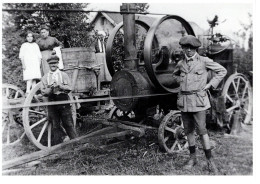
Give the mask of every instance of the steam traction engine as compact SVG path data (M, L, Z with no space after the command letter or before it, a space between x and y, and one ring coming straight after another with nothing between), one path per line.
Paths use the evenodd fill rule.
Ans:
M141 16L137 16L131 12L136 12L131 4L123 4L121 7L121 12L129 12L123 15L123 23L115 27L108 39L107 46L106 59L108 68L112 77L110 89L112 97L123 97L114 101L115 107L111 113L110 118L115 118L121 120L127 120L135 122L151 122L157 119L159 129L158 132L159 143L161 147L170 153L181 151L187 144L186 138L184 132L180 113L177 109L177 93L179 89L178 84L172 82L172 74L177 63L181 57L179 45L180 38L185 35L195 35L193 30L189 23L179 16L170 15L154 21L151 27ZM240 121L246 124L250 122L252 111L252 91L249 82L244 75L233 72L233 62L232 49L224 47L217 43L210 44L210 49L205 54L228 69L228 74L222 83L217 90L212 91L210 96L212 107L210 111L211 119L221 126L227 125L229 129L232 125L231 119L235 113L239 113ZM215 73L209 73L208 78L209 78ZM218 52L214 51L216 48Z
M115 28L108 38L106 56L107 65L111 75L112 79L110 86L110 93L112 97L123 97L114 101L115 107L111 113L110 118L116 118L120 120L125 120L137 122L144 122L148 123L157 120L159 129L159 144L168 152L173 152L182 150L187 144L182 125L180 113L177 109L177 93L179 88L178 84L172 82L172 74L178 61L176 54L175 60L170 59L170 53L179 50L179 40L183 35L188 34L195 35L189 23L179 16L166 16L157 20L151 26L141 17L134 14L128 13L123 15L123 19L124 25L120 24ZM128 11L133 12L136 10L129 4L123 4L121 8L122 13ZM121 43L125 44L120 47Z

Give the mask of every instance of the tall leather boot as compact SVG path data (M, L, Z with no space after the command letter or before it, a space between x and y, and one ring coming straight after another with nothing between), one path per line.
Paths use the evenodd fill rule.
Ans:
M189 161L185 164L184 169L187 170L191 170L197 163L196 151L195 146L190 146L192 147L189 147L190 152L190 156Z

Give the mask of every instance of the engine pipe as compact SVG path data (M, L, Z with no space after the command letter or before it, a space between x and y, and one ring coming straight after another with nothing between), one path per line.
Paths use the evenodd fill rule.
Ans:
M135 28L135 14L131 13L127 13L123 14L123 20L124 24L123 28L124 32L124 51L125 55L124 64L125 68L131 70L136 70L137 68L137 58L136 60L137 54L136 47ZM120 5L120 11L127 12L135 12L136 10L134 4L130 3L123 3L121 7Z

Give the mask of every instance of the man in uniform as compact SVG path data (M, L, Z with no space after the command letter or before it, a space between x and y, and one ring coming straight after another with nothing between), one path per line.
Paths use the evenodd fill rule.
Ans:
M53 52L51 56L47 59L50 69L48 73L43 76L42 81L41 91L43 96L48 97L48 101L60 101L69 100L68 94L71 90L71 83L69 77L66 73L61 71L58 69L59 57ZM61 105L52 105L48 106L48 115L49 121L51 121L53 126L54 134L54 142L58 143L62 142L62 138L64 134L64 132L61 127L61 123L70 139L77 138L76 132L74 128L73 123L71 108L70 104L63 104Z
M197 133L200 137L207 160L207 163L209 171L217 174L218 171L212 159L210 142L206 127L206 110L210 108L210 104L209 99L207 94L207 90L212 87L216 89L218 85L227 73L226 69L221 65L206 57L200 56L196 51L197 48L201 46L200 41L195 37L191 35L188 35L181 38L179 42L183 50L185 57L183 60L179 61L173 74L173 78L180 84L180 91L178 95L177 105L180 111L182 111L182 116L184 127L185 132L187 136L189 147L190 154L190 158L186 165L185 164L185 169L191 170L197 163L195 143L195 129L196 127ZM207 83L207 70L211 70L215 72L216 75Z

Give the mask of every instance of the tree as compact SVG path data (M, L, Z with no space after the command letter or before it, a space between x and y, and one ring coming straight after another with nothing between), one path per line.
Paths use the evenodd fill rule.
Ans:
M36 33L37 38L40 26L44 24L50 26L50 34L55 37L63 43L65 47L86 47L93 46L94 39L88 33L94 29L87 23L87 17L85 12L54 11L46 11L55 9L62 10L82 10L87 7L87 4L73 3L17 3L15 4L7 3L2 6L8 9L35 9L35 11L9 11L3 13L3 73L3 82L11 83L24 89L24 84L22 81L22 72L21 63L18 58L19 50L21 45L25 39L26 32L30 30Z
M248 49L246 50L243 43L242 47L236 44L236 48L234 50L234 58L236 63L237 61L238 65L238 72L246 73L253 70L253 28L252 15L249 13L248 12L249 22L248 24L241 23L241 29L236 32L235 35L236 35L245 42L247 40Z
M142 13L148 13L149 5L148 3L134 3L135 7L136 5L137 12Z

